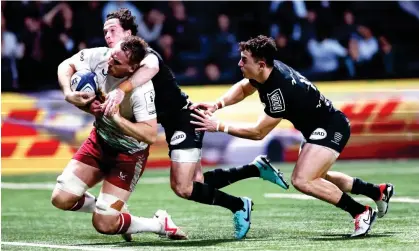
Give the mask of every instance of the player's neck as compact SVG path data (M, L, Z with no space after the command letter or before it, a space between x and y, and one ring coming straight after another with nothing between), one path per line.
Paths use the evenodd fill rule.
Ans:
M267 68L263 70L257 77L256 81L261 84L265 83L268 79L273 69L274 68Z

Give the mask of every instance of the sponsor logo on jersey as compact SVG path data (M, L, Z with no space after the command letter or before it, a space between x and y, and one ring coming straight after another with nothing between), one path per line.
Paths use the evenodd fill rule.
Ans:
M175 132L172 137L170 143L170 145L177 145L184 141L186 138L186 134L184 132L180 131L175 131Z
M285 104L283 96L281 90L278 88L272 92L267 94L270 106L270 112L272 113L276 113L280 112L285 111Z
M313 132L309 138L310 139L315 140L319 140L323 139L327 137L327 132L322 128L318 128L314 131Z
M105 72L105 69L102 69L101 73L105 78L108 74L109 73Z
M84 61L84 53L82 50L80 53L80 61Z

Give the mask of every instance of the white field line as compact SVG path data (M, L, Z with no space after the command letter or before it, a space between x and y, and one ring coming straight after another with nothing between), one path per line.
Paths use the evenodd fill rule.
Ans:
M58 245L44 244L36 243L16 242L1 242L2 247L4 245L23 247L34 247L49 248L60 249L75 250L96 251L103 251L128 250L133 250L135 249L117 248L113 249L107 248L98 248L83 246L78 246Z
M51 182L47 183L16 183L2 182L1 184L1 188L4 189L25 190L31 189L32 190L53 190L56 184ZM169 179L164 177L158 177L150 178L152 177L148 177L144 178L140 178L138 184L164 184L169 182Z
M316 198L302 194L289 193L265 193L264 196L266 198L275 198L286 199L307 200L312 200L316 199ZM410 197L399 197L393 196L390 201L392 203L396 202L401 203L419 203L419 199ZM370 199L365 197L361 197L357 196L358 197L353 197L358 201L366 201L370 202L372 200Z

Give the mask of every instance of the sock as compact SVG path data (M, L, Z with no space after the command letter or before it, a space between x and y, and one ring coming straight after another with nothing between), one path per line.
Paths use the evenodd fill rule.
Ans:
M96 200L96 199L93 195L86 191L83 195L75 204L69 211L84 212L89 213L93 213L95 208Z
M352 217L355 218L355 216L365 211L366 209L367 208L363 205L357 202L351 197L348 194L344 193L343 193L341 198L337 204L336 203L336 207L338 207L345 211L346 211L351 214Z
M235 167L228 169L217 169L204 173L204 183L208 184L218 189L225 187L231 184L241 180L253 177L259 177L260 175L259 169L253 164L249 164L241 167Z
M353 185L351 193L354 194L359 194L364 195L374 200L379 200L381 196L380 186L365 182L363 180L356 178L354 178Z
M126 213L121 213L119 217L119 223L118 230L117 234L123 234L125 233L130 234L134 234L144 232L161 233L162 231L162 226L158 220L156 219L150 218L146 218L134 216Z
M244 207L244 203L240 198L230 195L219 190L210 185L203 183L193 182L193 190L189 200L209 205L217 205L226 208L230 209L233 213L240 210Z

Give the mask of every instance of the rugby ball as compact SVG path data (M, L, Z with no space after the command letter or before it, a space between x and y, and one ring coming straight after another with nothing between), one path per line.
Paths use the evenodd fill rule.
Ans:
M75 72L71 78L71 90L74 91L86 92L88 93L95 94L98 90L97 77L95 73L87 70L83 70Z

